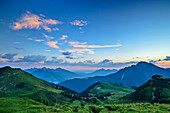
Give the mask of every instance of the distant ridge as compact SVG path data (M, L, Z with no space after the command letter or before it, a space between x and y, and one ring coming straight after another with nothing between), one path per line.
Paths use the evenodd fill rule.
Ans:
M54 84L61 82L62 82L69 79L75 78L79 78L81 76L73 72L60 68L52 69L44 67L42 68L34 68L23 70L25 71L31 74L32 74L37 77L41 79L45 80L49 82L56 83Z
M66 87L80 93L81 92L85 90L91 85L98 82L106 82L121 83L128 86L137 86L137 87L143 84L147 81L153 76L151 75L160 75L165 77L170 78L170 70L162 68L159 67L153 64L145 62L141 61L143 62L140 62L135 65L129 66L131 67L126 67L113 74L112 74L105 76L101 76L91 77L87 79L73 79L65 81L61 83L58 84L65 87Z
M112 69L102 69L104 68L93 71L95 72L89 73L85 76L91 77L98 76L106 76L107 75L112 74L118 71L119 70L114 69L110 70Z

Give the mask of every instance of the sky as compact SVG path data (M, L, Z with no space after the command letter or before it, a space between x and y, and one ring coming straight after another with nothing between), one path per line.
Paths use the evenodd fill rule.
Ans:
M94 70L102 68L109 69L118 69L144 61L149 62L161 67L170 68L170 0L49 0L1 0L0 3L0 58L0 67L7 65L24 69L36 67L40 68L42 67L55 68L59 67L71 70Z

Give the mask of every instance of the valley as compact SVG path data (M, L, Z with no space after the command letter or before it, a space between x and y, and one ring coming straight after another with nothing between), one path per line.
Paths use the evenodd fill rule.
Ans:
M15 112L27 110L27 112L88 112L92 111L93 113L106 112L128 112L132 111L137 112L148 112L152 110L156 112L161 111L169 111L170 97L170 79L159 75L154 75L149 80L139 87L135 87L127 86L121 83L106 82L97 82L90 86L82 92L78 93L70 89L45 81L34 76L18 68L12 68L7 66L0 69L0 111L5 112L3 111L9 112L14 110ZM18 103L14 105L12 102ZM155 107L159 107L156 110ZM106 75L102 77L107 77ZM87 80L92 78L87 78ZM10 103L10 108L8 107ZM146 107L151 106L146 109ZM119 71L116 73L120 73ZM163 70L162 68L159 69ZM24 106L21 108L19 107Z

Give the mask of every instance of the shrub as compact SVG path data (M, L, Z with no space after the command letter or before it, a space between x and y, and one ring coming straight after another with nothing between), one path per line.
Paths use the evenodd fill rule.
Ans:
M136 111L136 109L134 108L129 108L128 111Z
M110 111L117 111L119 108L119 106L111 105L113 106L107 105L104 107L106 108Z
M89 107L93 113L98 113L104 108L98 107L100 106L90 105Z

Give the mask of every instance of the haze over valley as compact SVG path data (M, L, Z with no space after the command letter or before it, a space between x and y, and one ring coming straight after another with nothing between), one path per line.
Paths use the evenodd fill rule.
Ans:
M0 0L0 91L0 113L75 113L127 113L131 112L136 113L168 113L170 110L170 12L170 0L40 0Z

